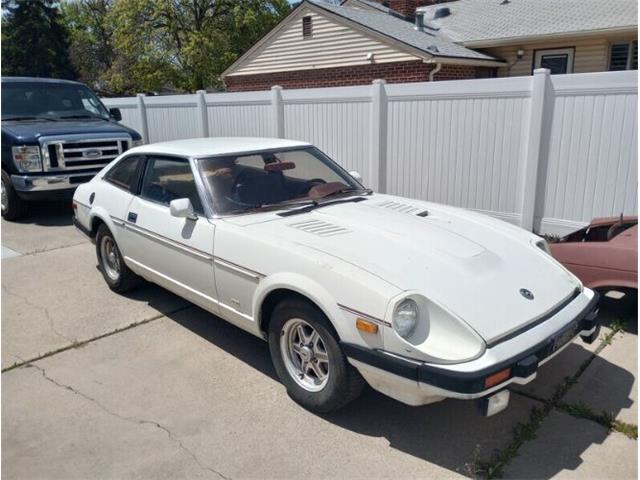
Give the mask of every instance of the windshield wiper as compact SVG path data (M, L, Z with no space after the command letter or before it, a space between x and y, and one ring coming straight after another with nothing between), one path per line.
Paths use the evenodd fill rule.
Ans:
M312 204L307 205L297 209L291 210L277 214L280 216L285 217L300 214L307 213L313 210L321 207L335 205L343 203L355 202L359 202L367 200L367 198L360 196L355 197L351 197L343 199L338 199L332 201L320 202L314 200Z
M43 116L13 116L9 117L3 117L2 120L5 121L12 121L33 120L40 120L57 121L55 118Z
M345 188L330 193L321 197L322 199L345 195L357 193L361 195L369 195L374 192L370 189L354 188Z

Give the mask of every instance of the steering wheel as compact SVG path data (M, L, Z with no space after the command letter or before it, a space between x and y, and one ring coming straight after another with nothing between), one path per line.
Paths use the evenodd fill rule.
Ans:
M327 183L324 179L320 178L313 178L311 179L306 181L306 187L307 185L309 190L310 189L314 186L318 184L325 184Z

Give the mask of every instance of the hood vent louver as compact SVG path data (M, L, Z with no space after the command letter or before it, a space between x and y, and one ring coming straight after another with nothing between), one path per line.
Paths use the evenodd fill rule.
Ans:
M411 204L393 201L386 201L377 205L378 207L395 211L399 213L404 213L424 217L428 216L429 212L426 210L422 211L417 207Z
M333 224L318 220L308 220L289 224L287 225L290 227L323 237L329 237L342 234L350 233L352 230Z

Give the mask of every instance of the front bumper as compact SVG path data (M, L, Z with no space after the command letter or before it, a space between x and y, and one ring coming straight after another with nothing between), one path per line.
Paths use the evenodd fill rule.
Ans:
M449 398L471 399L484 397L504 388L511 383L527 383L535 378L539 366L549 360L567 346L579 334L585 342L591 343L597 338L599 331L597 316L598 293L593 292L593 297L573 315L572 319L563 321L563 326L531 346L507 358L485 365L479 369L457 369L453 366L428 364L381 350L373 350L354 344L342 343L343 350L352 364L357 367L373 387L395 398L413 405L418 405ZM488 387L485 383L487 378L508 368L510 373L499 383ZM504 350L509 347L503 344L499 347Z
M88 173L68 173L53 175L11 175L12 185L19 195L22 193L41 192L46 192L60 190L74 190L79 184L88 182L94 177L97 172L92 172Z

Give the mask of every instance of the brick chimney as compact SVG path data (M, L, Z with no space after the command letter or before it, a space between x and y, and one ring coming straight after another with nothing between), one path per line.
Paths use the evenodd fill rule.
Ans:
M436 4L445 3L453 0L375 0L387 6L393 10L411 19L415 17L416 8Z

